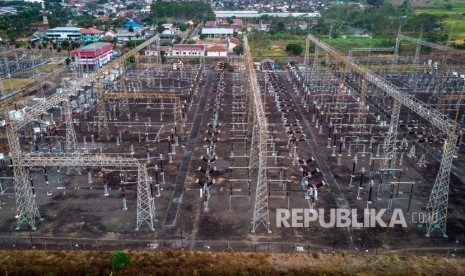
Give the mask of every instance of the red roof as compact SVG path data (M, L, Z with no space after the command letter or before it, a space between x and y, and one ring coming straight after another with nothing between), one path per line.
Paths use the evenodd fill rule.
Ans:
M174 45L172 48L173 51L204 51L205 49L205 45L187 44L181 44L177 45Z
M241 19L237 18L235 19L233 19L233 25L241 25L241 27L243 23Z
M85 29L81 29L81 34L99 34L100 32L100 31L92 27L91 28Z
M208 51L211 52L227 52L228 50L229 49L225 46L221 45L216 45L214 46L208 47Z
M158 52L158 50L166 52L169 52L170 48L170 46L160 46L160 47L153 45L147 46L146 51L152 52L150 51L157 52Z
M73 50L72 52L74 56L82 58L86 58L90 57L93 58L112 50L114 44L110 43L101 42L97 42L95 43L89 44L80 48Z
M205 27L215 27L217 24L217 22L215 21L208 21L205 23Z
M230 36L229 39L229 41L237 45L241 44L240 43L240 40L232 36Z

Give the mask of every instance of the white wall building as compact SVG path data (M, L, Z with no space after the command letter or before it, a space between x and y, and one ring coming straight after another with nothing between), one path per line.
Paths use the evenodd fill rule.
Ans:
M49 29L46 34L47 38L59 41L66 40L66 39L73 40L77 40L81 38L81 28L75 27L58 27L50 29Z
M228 50L227 46L223 45L216 45L214 46L208 47L207 52L207 57L227 57L228 55Z
M226 37L230 35L233 35L234 31L234 29L232 28L203 28L202 30L202 34L205 35L212 37Z
M205 56L206 47L205 45L189 44L180 44L172 46L171 53L172 56L179 56L194 57L198 57Z

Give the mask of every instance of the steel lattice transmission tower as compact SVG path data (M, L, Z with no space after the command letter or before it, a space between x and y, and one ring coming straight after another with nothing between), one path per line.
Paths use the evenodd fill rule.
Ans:
M28 173L26 169L23 165L23 160L20 145L19 137L17 134L13 121L9 121L7 128L7 133L10 155L12 159L14 175L14 179L15 195L17 207L17 215L16 213L17 225L16 230L20 229L22 224L26 224L30 226L32 230L36 230L36 220L40 220L41 218L34 196L34 193L29 181Z
M248 37L244 36L244 50L246 66L246 71L249 84L247 93L251 94L250 100L253 100L253 123L252 140L249 163L250 169L252 171L257 171L257 176L255 202L252 224L252 233L255 233L257 229L261 226L265 227L270 234L270 225L268 205L268 192L267 169L267 140L268 136L267 123L265 113L265 108L263 104L258 83L253 65L247 38Z
M385 168L392 166L395 161L396 155L396 148L395 144L398 131L399 116L402 105L416 113L437 128L446 135L439 171L433 186L426 208L426 221L425 225L426 231L426 236L429 237L434 230L439 230L445 238L446 236L446 229L448 200L450 173L454 156L456 153L456 143L458 139L458 133L459 127L457 123L424 103L411 95L403 93L394 85L368 69L355 63L314 36L309 35L309 39L315 44L332 56L338 61L345 64L352 71L368 81L373 86L379 89L393 98L394 102L389 131L386 140L386 145L384 153L384 159L388 161L381 165ZM398 39L408 39L402 35L398 35ZM420 42L429 46L429 43ZM420 41L415 39L415 43Z

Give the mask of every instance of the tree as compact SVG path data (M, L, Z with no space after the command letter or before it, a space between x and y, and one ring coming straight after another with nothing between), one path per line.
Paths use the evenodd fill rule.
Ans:
M285 51L287 53L291 55L297 56L302 54L303 50L303 49L302 45L293 43L289 43L291 44L287 44Z
M176 23L176 27L180 29L179 30L184 32L185 31L186 31L188 26L187 25L187 24L181 22L177 22L179 23Z
M134 30L132 26L131 25L128 29L129 32L134 32Z
M384 4L384 0L367 0L367 4L373 6L382 6Z
M114 270L120 270L131 263L131 261L127 253L125 252L121 252L121 251L113 254L110 258L110 265L113 271Z
M166 63L166 55L165 51L161 51L160 54L160 56L162 64Z
M243 45L242 43L233 48L233 52L239 55L242 55L243 53L244 47L243 49Z
M70 62L71 64L71 60L68 56L65 60L66 65L69 66Z
M61 47L67 49L68 49L68 48L70 45L69 41L67 40L65 40L61 42Z

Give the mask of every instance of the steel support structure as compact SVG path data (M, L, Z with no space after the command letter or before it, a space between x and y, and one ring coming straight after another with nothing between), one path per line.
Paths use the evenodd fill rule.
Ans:
M356 116L354 122L355 124L359 124L361 129L362 129L366 121L366 104L367 92L368 88L367 81L361 77L360 82L360 94L358 100L358 108ZM345 71L341 70L341 75L343 75Z
M399 56L399 50L400 44L402 40L406 40L408 41L416 44L416 50L414 60L414 64L418 64L421 47L422 46L426 46L437 50L444 51L451 51L453 50L450 46L446 45L440 45L425 41L422 40L422 36L421 33L419 38L413 38L402 34L401 32L401 28L399 26L398 34L396 39L396 43L394 51L393 64L393 65L397 65Z
M95 81L97 82L97 87L102 84L105 75L119 66L128 58L152 43L159 37L155 36L140 45L126 53L115 61L107 65L96 73L89 74L86 78L75 80L71 87L67 87L60 93L56 93L32 106L24 111L16 111L21 115L16 118L10 117L10 114L6 114L7 136L14 174L14 181L16 205L16 216L18 223L17 229L19 230L23 224L29 225L32 229L36 229L36 223L41 217L36 204L34 196L34 190L30 183L26 169L27 165L21 151L21 147L18 134L21 129L40 116L46 111L60 105L63 101L67 105L66 109L66 137L67 135L66 150L69 152L76 147L75 138L75 134L71 119L71 110L68 109L69 105L69 99L80 88ZM71 166L79 166L79 162L67 163ZM43 162L47 162L48 157L39 157ZM100 105L104 104L103 99L98 98ZM98 89L101 93L104 89ZM64 166L62 163L57 165Z
M315 72L316 71L318 67L319 57L319 49L318 45L315 45L314 48L314 57L312 65L312 72ZM308 38L307 41L309 41Z
M252 94L254 116L254 120L249 164L250 168L257 168L258 170L256 188L254 211L252 223L252 233L256 233L257 229L262 225L266 229L268 233L271 233L268 206L268 192L267 169L267 143L268 133L267 122L265 114L265 106L262 102L260 90L253 64L248 43L248 39L244 35L244 53L246 65L246 72L251 91L247 92Z
M147 166L144 162L140 162L136 159L123 157L115 158L110 156L86 154L60 155L45 155L27 154L22 156L23 160L21 164L22 168L29 167L53 167L68 166L91 167L100 167L137 168L138 173L137 194L137 209L136 230L140 229L141 225L147 224L153 232L154 228L154 224L156 221L154 197L147 170Z
M380 169L386 171L390 169L394 169L396 164L397 144L397 140L399 120L401 107L401 102L395 98L394 100L391 113L391 119L389 128L386 138L385 136L385 141L383 153L383 158L381 164Z
M413 64L417 65L419 63L419 59L421 50L421 45L423 45L419 42L422 41L422 32L423 32L421 29L419 37L417 41L416 49L414 58L413 63Z
M103 83L106 79L106 76L110 74L112 70L120 70L125 67L125 61L132 56L136 57L141 50L158 40L159 36L156 35L137 46L124 54L116 60L106 65L98 71L95 77L90 80L96 80L97 96L98 99L97 104L97 111L99 115L97 116L99 139L103 140L104 139L109 140L109 132L107 120L105 112L105 97L106 91ZM124 79L124 73L120 76Z
M446 236L447 207L448 203L449 183L450 172L455 151L455 144L458 138L458 133L459 127L457 123L414 97L401 91L394 85L383 78L364 67L356 64L328 45L310 34L309 39L337 60L345 64L351 70L367 80L374 86L393 98L394 102L394 107L400 108L402 104L419 115L443 132L446 136L446 140L443 147L443 154L440 165L439 172L435 180L429 200L427 204L426 213L427 220L425 224L427 237L436 229L440 230L443 236ZM398 118L397 114L391 114L391 120L390 129L397 129L398 125ZM397 136L397 130L389 132L389 136ZM389 151L385 151L385 157L390 155ZM430 46L430 43L420 42L424 45ZM448 47L442 46L447 51ZM404 37L401 34L400 38Z
M84 86L87 80L82 79L70 88L61 93L57 93L38 103L30 107L26 112L18 111L22 116L17 120L10 119L10 114L7 114L6 124L7 126L7 136L8 140L10 157L11 157L14 174L14 181L16 205L16 216L18 223L16 229L19 230L23 224L29 225L32 229L36 229L36 221L41 218L35 201L33 188L30 184L29 178L26 169L23 165L24 160L22 153L18 134L21 129L38 117L46 111L65 102L65 117L69 118L71 111L66 108L69 107L69 98L77 89L75 88ZM75 133L73 139L74 128L68 128L68 121L67 123L67 145L69 140L70 150L74 147L71 140L75 139Z
M353 53L356 52L391 52L395 51L395 48L393 47L364 47L360 48L354 48L349 51L348 59L353 59Z
M68 98L64 103L65 120L66 124L66 137L65 148L65 152L69 154L75 152L77 148L77 140L73 122L72 115L72 111L69 100Z
M453 160L456 150L457 135L448 135L444 142L443 151L443 155L440 166L439 171L434 184L426 207L425 222L425 236L430 237L431 233L436 230L439 230L443 237L447 237L446 230L447 216L448 200L449 192L450 172Z
M129 99L149 99L170 100L173 104L174 124L181 137L184 137L185 132L184 127L184 122L182 116L182 106L180 96L176 94L160 93L155 92L151 91L142 91L131 93L122 92L116 91L106 92L104 97L107 99L125 99L126 101ZM98 117L105 116L105 106L103 106L103 111L98 109L98 112L103 112L102 114L98 113ZM108 129L108 124L104 128Z
M34 191L30 184L28 174L25 167L23 166L24 160L22 157L19 138L15 130L14 124L11 122L7 126L7 133L10 155L13 164L15 196L16 200L16 213L17 225L16 230L19 230L23 224L27 224L33 230L35 230L37 221L41 219L41 217L35 200Z
M462 92L459 94L455 94L443 95L439 96L438 102L437 103L436 108L441 114L445 114L446 106L446 102L449 101L458 101L459 106L464 99L465 101L465 97ZM464 87L464 93L465 91L465 85ZM457 117L456 120L457 122Z

